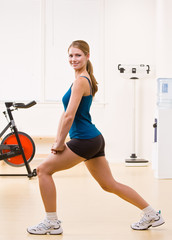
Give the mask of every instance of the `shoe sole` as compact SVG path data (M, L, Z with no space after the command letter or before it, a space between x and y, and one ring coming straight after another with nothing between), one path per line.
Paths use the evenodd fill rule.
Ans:
M64 233L62 232L51 231L49 232L43 233L29 232L27 228L27 232L30 234L35 235L60 235Z
M165 222L165 221L157 225L152 226L154 225L151 226L153 227L158 227L164 224Z
M151 227L158 227L164 224L166 222L163 222L157 225L155 225L153 226L152 224L146 228L142 229L136 229L131 226L132 229L135 230L142 231L147 230Z

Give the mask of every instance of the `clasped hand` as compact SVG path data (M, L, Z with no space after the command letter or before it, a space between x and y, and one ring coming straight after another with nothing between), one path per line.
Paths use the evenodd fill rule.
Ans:
M52 145L51 149L51 153L56 154L58 153L56 152L60 152L64 151L64 150L66 146L63 142L63 144L58 144L60 143L56 142Z

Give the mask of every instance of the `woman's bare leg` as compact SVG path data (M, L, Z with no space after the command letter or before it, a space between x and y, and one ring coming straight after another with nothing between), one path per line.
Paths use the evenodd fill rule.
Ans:
M80 157L74 153L67 147L66 147L64 151L56 154L50 154L48 158L37 168L37 172L39 180L39 185L42 199L44 204L45 210L47 212L56 212L56 189L54 181L52 177L52 174L58 171L68 169L83 161L85 159Z
M86 161L85 162L86 165L91 174L104 190L115 194L142 210L143 209L150 205L136 192L136 191L129 187L116 181L115 180L113 177L107 161L105 158L106 157L99 157Z

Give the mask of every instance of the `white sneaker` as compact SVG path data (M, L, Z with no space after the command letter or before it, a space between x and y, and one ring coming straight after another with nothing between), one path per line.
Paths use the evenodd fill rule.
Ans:
M27 228L27 231L31 234L40 235L44 235L48 233L49 234L54 235L58 235L63 233L62 226L61 228L61 223L58 219L57 221L53 223L46 219L44 221L39 224L38 225Z
M161 211L157 212L155 216L147 215L149 214L144 214L144 215L139 222L135 223L131 225L131 228L135 230L146 230L150 227L157 227L165 223L165 222L162 217L161 215Z

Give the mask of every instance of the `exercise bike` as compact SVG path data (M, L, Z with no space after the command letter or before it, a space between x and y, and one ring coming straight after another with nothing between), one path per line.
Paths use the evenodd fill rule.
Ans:
M3 113L5 116L8 122L7 126L4 128L0 134L0 139L9 128L11 132L12 133L7 134L3 139L0 145L0 160L3 160L8 164L14 167L20 167L25 166L27 171L27 174L0 174L0 176L27 176L30 178L37 175L36 170L35 168L32 172L31 169L29 165L29 163L33 158L35 154L35 146L34 142L30 136L23 132L18 131L12 114L12 111L19 109L24 109L29 108L35 105L36 103L37 102L33 101L27 104L11 102L5 102L6 109Z

